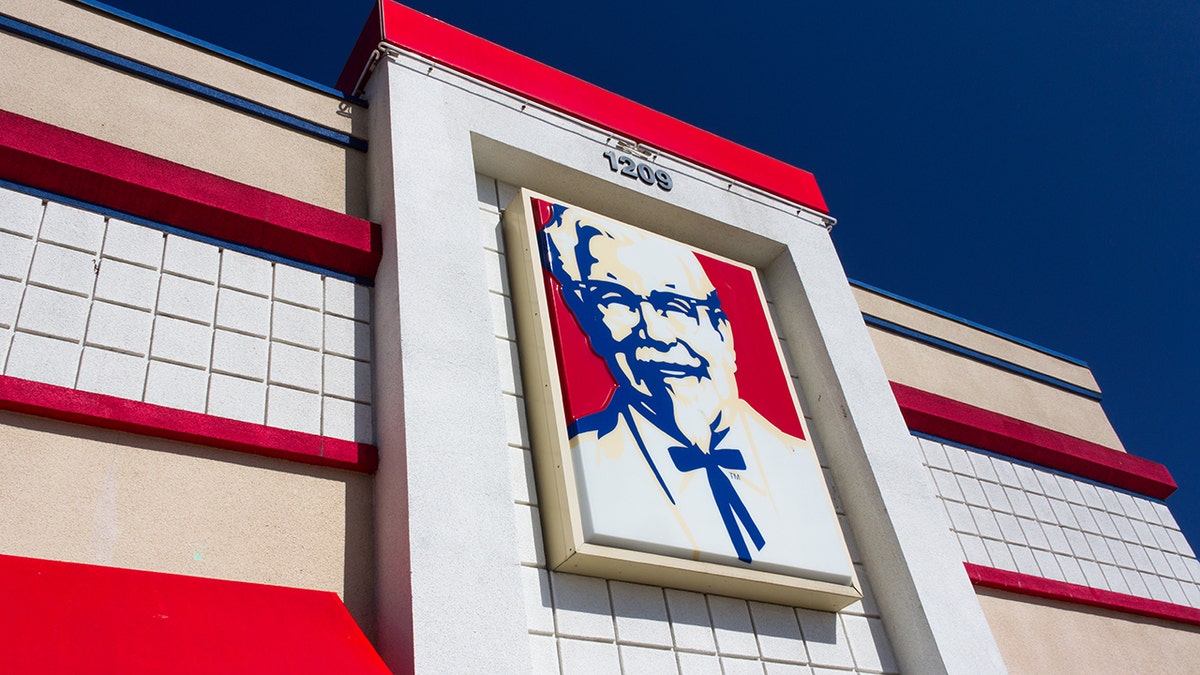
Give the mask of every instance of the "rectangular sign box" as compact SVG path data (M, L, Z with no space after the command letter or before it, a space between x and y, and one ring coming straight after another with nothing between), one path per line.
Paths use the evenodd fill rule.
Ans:
M538 494L549 569L831 611L861 599L861 592L754 268L522 188L504 213L504 226Z

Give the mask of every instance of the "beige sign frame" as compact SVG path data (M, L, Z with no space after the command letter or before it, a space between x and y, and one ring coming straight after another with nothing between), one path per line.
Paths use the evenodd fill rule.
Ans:
M566 421L542 266L535 236L532 200L560 201L522 187L504 212L503 225L525 396L527 417L548 569L557 571L641 583L835 612L862 598L861 586L853 571L850 585L668 556L585 542Z

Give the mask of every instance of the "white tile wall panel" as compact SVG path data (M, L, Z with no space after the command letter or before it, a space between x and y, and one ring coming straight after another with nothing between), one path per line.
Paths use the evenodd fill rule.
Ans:
M13 330L5 328L0 330L0 370L2 370L3 366L6 362L12 340Z
M671 647L672 643L665 599L662 588L616 581L612 581L609 586L618 639L625 644L638 644L657 647Z
M184 365L203 370L209 367L212 342L212 330L209 326L167 316L160 316L155 317L151 349L151 357L158 360Z
M274 288L274 299L314 309L322 309L324 292L320 276L308 271L288 266L277 266L275 271Z
M47 287L86 297L92 293L96 278L95 267L98 261L95 255L43 242L36 250L28 275L29 283Z
M1200 608L1199 563L1165 503L1078 478L928 438L918 438L925 460L948 515L952 530L958 533L965 561L1131 595ZM947 464L955 480L948 480Z
M34 248L34 243L32 238L17 235L4 232L0 232L0 251L4 251L5 255L0 260L0 278L5 278L20 281L24 280L29 270Z
M160 284L157 311L158 315L175 317L207 325L213 323L216 300L217 287L211 283L198 281L170 274L163 274Z
M722 671L727 675L764 675L765 672L763 663L756 660L722 656L720 660Z
M583 673L598 675L618 675L622 672L616 645L610 643L563 638L558 641L561 662L562 672Z
M218 292L216 318L217 327L258 337L265 338L269 335L272 304L269 298L252 295L235 289L221 287Z
M271 320L271 334L272 340L309 348L315 350L320 350L322 342L322 316L319 311L284 303L277 303L273 308Z
M208 377L204 369L164 361L152 360L149 365L144 401L148 403L200 413L205 411Z
M101 259L97 274L95 296L98 299L135 308L151 311L155 309L160 282L160 275L155 269L143 267L112 259Z
M82 355L76 388L87 391L134 400L141 400L144 391L148 362L140 355L131 355L103 348L85 347Z
M509 449L514 515L516 520L530 643L535 672L564 673L620 672L624 674L674 672L685 673L809 673L813 664L827 666L838 672L898 672L869 584L863 583L867 597L837 613L812 611L679 590L546 571L519 368L499 213L515 195L516 188L479 176L479 234L493 305L493 318ZM326 313L326 351L337 352L350 333L349 326L333 326L338 317ZM853 561L861 563L845 518L840 516ZM947 457L942 456L947 479L957 481ZM842 619L853 616L855 633L848 632ZM988 505L981 486L976 485L981 505ZM855 566L861 581L867 581L861 564ZM970 468L970 459L963 455L959 460ZM836 508L841 515L841 502L835 498Z
M33 380L66 387L74 386L81 347L74 341L54 338L18 331L13 336L8 356L5 374L15 377Z
M40 241L55 243L89 253L100 252L107 220L99 214L52 202L48 202L38 237Z
M374 439L371 370L370 289L359 284L134 223L0 188L0 373L11 376L240 420L369 443Z
M8 232L20 235L27 238L35 238L40 227L45 209L45 204L41 199L11 190L0 188L0 231Z
M166 235L162 232L117 219L110 218L108 224L104 240L103 253L106 258L119 260L157 270L161 265L164 253Z
M685 652L676 652L680 675L722 675L722 670L720 660L710 655Z
M712 595L709 599L709 610L712 617L718 652L725 655L756 657L758 653L757 641L753 624L750 617L748 604L746 600Z
M552 593L555 603L556 631L559 635L591 639L612 640L616 638L607 582L598 578L567 574L551 574Z
M149 353L153 315L149 312L95 300L91 306L85 344L118 352L122 352L138 356L143 356Z
M814 672L809 667L790 663L781 663L768 661L764 663L766 675L810 675Z
M218 280L220 256L220 249L216 246L177 235L171 234L166 237L165 253L162 266L164 270L173 274L203 282L215 284Z
M374 443L373 418L373 407L368 403L361 403L328 396L321 398L322 410L321 415L323 435L335 438L351 439L364 443Z
M324 393L328 396L334 396L361 402L369 402L371 398L372 387L370 363L351 359L327 353L324 357Z
M531 670L532 675L556 675L560 670L557 641L553 636L530 634Z
M619 649L621 660L622 671L629 673L673 673L678 671L674 653L669 650L627 645L621 645Z
M312 392L272 384L268 386L267 425L318 435L321 431L322 402L319 397L312 396Z
M18 309L20 305L24 288L24 284L18 281L0 278L0 327L12 328L15 323Z
M83 339L89 308L89 298L63 292L59 290L27 285L18 315L16 326L18 330L78 342Z
M259 424L263 424L265 420L267 385L262 381L226 375L214 372L211 377L207 407L208 414Z
M326 276L324 290L324 309L326 313L345 318L360 320L370 314L371 303L370 292L368 288L351 282Z
M265 380L267 373L269 344L263 339L250 335L219 329L214 332L212 360L212 372L244 377L259 381Z
M370 360L371 348L370 325L363 321L356 321L337 316L326 314L324 318L324 348L326 352L361 360Z
M220 285L224 288L232 288L263 297L270 297L273 279L273 266L269 261L225 248L221 254ZM370 313L368 307L358 316L366 316Z
M272 342L270 350L269 382L311 392L319 392L321 388L322 372L321 355L319 351L278 342Z

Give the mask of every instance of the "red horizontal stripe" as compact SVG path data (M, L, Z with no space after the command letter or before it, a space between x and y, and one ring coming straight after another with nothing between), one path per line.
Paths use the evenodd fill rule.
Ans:
M827 205L812 174L668 116L389 0L379 0L382 4L384 40L507 90L659 150L667 152L768 192L827 214ZM371 52L356 49L354 57L343 72L343 83L357 78ZM377 17L372 14L363 32L378 35Z
M377 467L377 448L373 445L338 439L224 418L99 394L7 376L0 376L0 409L76 423L310 464L370 473Z
M363 278L373 278L381 255L380 228L368 221L300 201L6 111L0 110L0 178L110 208L191 231Z
M1196 625L1200 625L1200 609L1055 580L968 563L964 563L968 576L975 585L1019 594L1113 610L1130 614Z
M1164 499L1178 488L1165 466L1152 461L1023 421L901 384L893 382L892 387L906 422L911 430L943 438L1049 468L1059 470L1150 497Z
M1163 499L1176 490L1175 480L1165 466L1149 460L1024 421L898 383L892 382L892 388L909 429L1042 466L1069 473L1140 494Z

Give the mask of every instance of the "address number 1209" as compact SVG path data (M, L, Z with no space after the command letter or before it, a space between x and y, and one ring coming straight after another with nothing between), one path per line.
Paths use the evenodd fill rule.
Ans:
M602 154L608 160L611 170L633 179L637 179L648 185L656 185L664 191L670 191L673 186L673 180L667 172L661 169L656 169L645 163L636 163L632 157L623 154L619 155L610 149Z

